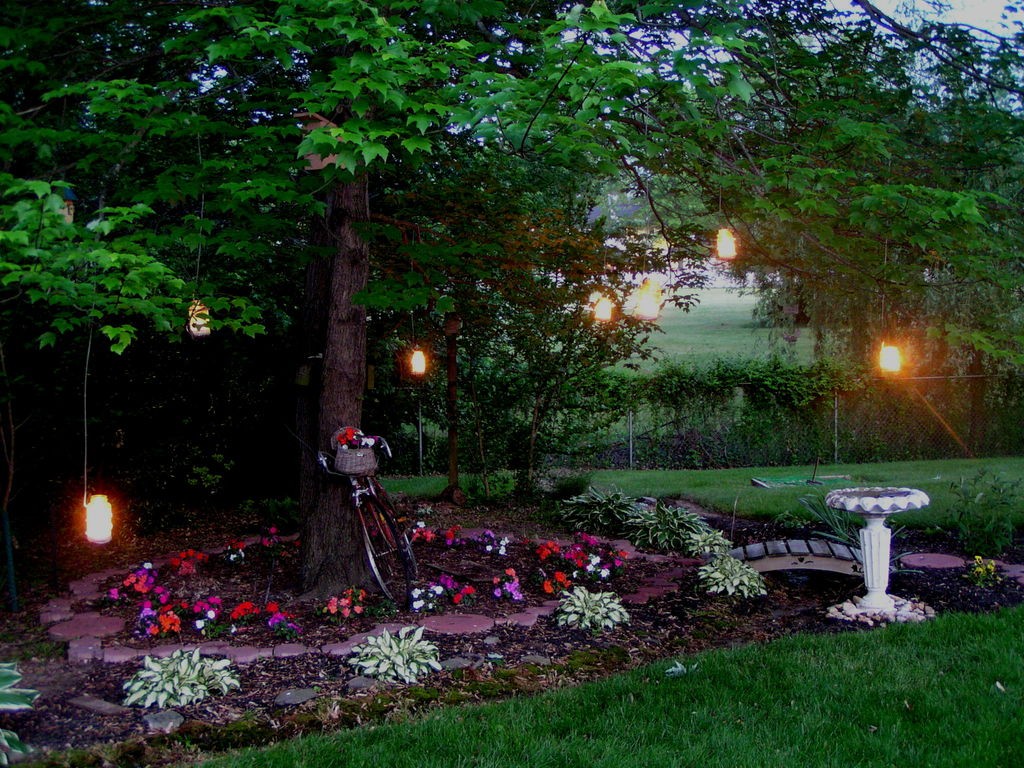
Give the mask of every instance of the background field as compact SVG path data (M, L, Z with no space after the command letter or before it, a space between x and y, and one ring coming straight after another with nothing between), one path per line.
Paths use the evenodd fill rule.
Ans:
M659 358L668 361L688 361L698 364L705 364L719 358L736 359L765 358L774 353L793 353L800 360L811 360L812 344L809 334L803 333L794 345L783 342L772 348L772 329L756 324L751 316L756 300L753 294L742 295L739 288L713 287L695 291L700 303L688 312L669 306L665 308L658 324L663 333L655 333L650 342L659 352Z

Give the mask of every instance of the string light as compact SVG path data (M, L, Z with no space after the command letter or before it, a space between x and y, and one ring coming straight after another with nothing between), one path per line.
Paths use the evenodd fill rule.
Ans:
M879 367L883 372L894 373L899 372L902 367L902 355L899 348L894 345L890 345L883 342L880 349L879 356Z
M416 348L412 350L409 361L411 374L418 376L425 375L427 364L426 356L423 350Z
M737 250L735 238L732 232L727 228L718 229L716 245L717 257L722 260L730 260L735 258L737 254Z
M599 294L593 304L593 315L595 320L604 322L611 321L613 317L614 307L612 300L605 296Z
M651 321L658 319L663 299L662 287L648 276L633 295L633 315L639 319Z
M93 494L85 505L86 519L86 527L85 534L88 541L95 544L105 544L110 542L112 538L113 522L113 513L112 506L106 495L100 494Z

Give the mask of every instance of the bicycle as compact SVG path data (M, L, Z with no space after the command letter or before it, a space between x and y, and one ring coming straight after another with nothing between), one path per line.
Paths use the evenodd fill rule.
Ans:
M335 433L334 443L339 443L339 434L352 444L332 455L318 451L317 461L322 471L329 477L346 479L350 482L352 504L359 517L367 563L376 583L387 598L392 600L401 608L407 608L413 581L418 577L416 561L408 538L399 525L399 518L392 503L375 475L377 462L375 451L379 445L387 457L391 458L391 450L384 438L367 436L354 428L343 428Z

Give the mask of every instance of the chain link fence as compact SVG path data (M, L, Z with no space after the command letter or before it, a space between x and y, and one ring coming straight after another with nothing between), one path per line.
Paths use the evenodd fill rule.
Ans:
M617 423L579 443L567 452L547 457L551 466L578 469L609 468L684 469L836 463L850 463L1024 455L1024 387L1019 377L955 376L877 380L857 392L840 392L800 409L751 403L739 386L729 403L681 403L669 413L666 409L643 408L625 413Z

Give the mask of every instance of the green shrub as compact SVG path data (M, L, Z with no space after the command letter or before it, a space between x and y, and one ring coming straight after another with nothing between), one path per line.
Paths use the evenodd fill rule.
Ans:
M123 688L127 693L124 704L128 706L138 704L143 707L156 706L160 708L190 705L205 698L212 692L225 693L241 687L237 674L230 668L231 660L202 657L198 648L193 651L177 650L167 657L157 658L146 656L143 660L143 668L124 684Z
M656 549L666 551L687 551L687 541L693 534L707 534L712 528L698 515L680 507L669 507L659 500L654 506L634 506L625 521L624 532L627 538L637 547L643 549Z
M704 531L696 531L686 534L684 538L684 551L689 555L694 556L726 554L733 549L733 543L716 529L709 528Z
M37 690L15 687L22 677L14 663L0 663L0 711L14 711L30 709L39 694ZM24 744L13 731L0 728L0 765L8 765L8 754L28 754L32 749Z
M766 595L765 581L759 573L749 566L736 558L726 555L719 555L707 564L698 569L699 582L707 592L747 598Z
M395 636L385 630L379 635L368 637L366 641L352 650L356 657L348 661L360 674L387 682L415 683L420 677L441 669L437 647L432 643L422 639L423 627L402 627Z
M591 592L584 588L578 586L562 597L556 613L558 625L588 629L595 633L611 629L629 620L629 616L616 594L609 592Z
M1020 481L1010 482L990 474L982 468L972 479L963 479L950 486L955 499L952 510L956 515L958 535L968 553L985 556L997 556L1013 543L1015 528L1013 518L1014 513L1021 503L1019 493Z
M635 510L637 505L636 500L623 494L617 490L604 492L592 487L585 493L569 499L561 503L561 515L564 521L576 530L591 533L599 533L617 536L622 535L626 521Z

